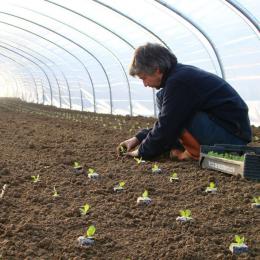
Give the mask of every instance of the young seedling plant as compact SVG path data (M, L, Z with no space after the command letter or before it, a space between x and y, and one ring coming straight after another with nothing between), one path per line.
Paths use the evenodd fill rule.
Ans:
M51 195L55 198L60 196L59 195L57 191L55 186L54 185L53 191L53 195Z
M79 209L82 216L85 216L88 212L90 208L90 205L88 204L83 205L80 209Z
M141 158L138 158L134 157L134 159L137 163L138 165L142 163L145 163L145 160L142 160L142 156Z
M121 145L118 147L119 155L121 156L125 155L127 151L126 147Z
M137 204L148 205L153 201L148 197L148 192L149 191L145 190L142 195L141 197L138 197L137 202Z
M93 168L89 168L88 171L88 178L93 179L97 179L99 176L99 174L95 172L95 171Z
M162 173L162 170L159 168L157 164L154 164L152 168L152 173L158 174Z
M40 181L40 176L38 175L36 176L31 176L33 184L34 183L36 183Z
M187 210L180 210L180 217L179 215L176 219L177 222L188 222L193 220L193 218L191 216L191 212L188 208Z
M235 241L235 243L231 243L229 247L230 251L234 254L238 254L247 252L248 250L248 246L243 242L245 241L244 237L240 237L239 235L235 235L234 239Z
M256 197L253 197L253 203L251 204L252 208L260 208L260 196Z
M96 229L94 225L91 225L87 230L86 234L83 236L78 237L78 241L81 247L82 246L89 246L93 244L95 243L93 242L95 242L93 237L95 233Z
M216 186L214 182L210 182L209 186L205 189L205 192L210 193L216 193L217 191L217 190Z
M173 172L170 177L170 182L174 182L179 180L179 179L176 172Z
M124 189L125 183L126 182L122 181L120 182L112 189L116 192L120 192L124 190L125 188Z
M219 153L211 151L207 153L208 155L213 157L226 159L228 160L243 161L244 161L245 157L244 155L240 156L241 155L236 155L228 153Z
M74 162L73 169L74 167L74 172L77 174L83 174L84 173L84 169L83 168L80 164L79 162Z

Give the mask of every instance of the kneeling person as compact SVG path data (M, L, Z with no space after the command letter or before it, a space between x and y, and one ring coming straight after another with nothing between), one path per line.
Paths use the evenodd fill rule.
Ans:
M157 89L157 105L159 110L158 119L152 129L144 129L131 138L120 143L120 145L126 147L128 155L150 159L170 150L170 156L183 160L189 158L199 159L200 149L200 145L229 144L243 145L251 142L251 129L248 114L248 108L246 104L235 90L223 79L213 74L193 66L178 63L176 56L166 48L158 44L147 43L146 45L141 46L136 49L130 68L130 75L139 77L143 82L144 86Z

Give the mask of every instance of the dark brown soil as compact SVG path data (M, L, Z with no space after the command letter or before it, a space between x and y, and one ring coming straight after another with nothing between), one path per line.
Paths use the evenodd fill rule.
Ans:
M0 204L0 259L83 259L121 259L141 260L150 259L260 259L260 211L251 208L252 198L260 195L260 183L213 171L201 169L196 162L173 162L165 156L156 160L163 173L159 175L151 174L151 167L156 162L147 162L139 166L132 158L117 158L115 150L118 143L131 136L140 128L151 126L154 120L150 118L113 116L88 113L73 112L32 104L27 104L16 100L0 99L0 194L4 184L8 184ZM249 249L249 253L234 257L228 248L236 234L244 236ZM77 240L92 223L96 227L95 244L87 248L79 247ZM94 168L101 176L99 180L91 180L85 175L75 175L72 165L74 161L79 161L85 169ZM175 223L180 209L190 209L195 220L191 223L181 224ZM136 201L146 188L153 202L148 206L138 206ZM217 194L206 194L204 190L212 180L216 182L218 189ZM120 181L126 181L125 192L115 193L112 188ZM81 217L79 209L85 202L91 206L89 214ZM172 184L168 178L173 171L177 172L180 181ZM31 179L31 175L40 175L40 182L34 184ZM52 196L54 185L60 196L56 198ZM260 128L254 128L254 136L260 137Z

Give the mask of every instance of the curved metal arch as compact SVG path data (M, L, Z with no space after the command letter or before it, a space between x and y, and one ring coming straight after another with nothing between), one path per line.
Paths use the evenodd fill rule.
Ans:
M86 52L92 57L93 57L100 66L104 73L108 84L110 97L110 112L112 115L113 107L112 93L110 81L105 69L103 65L100 61L94 54L89 51L84 47L76 42L65 36L45 26L22 17L12 14L0 11L0 13L14 17L28 22L43 28L46 29L46 30L58 35L61 37L74 44Z
M260 37L259 30L260 32L260 27L256 19L250 15L250 14L247 9L243 7L238 3L234 0L227 0L223 1L223 0L221 1L230 8L234 7L233 8L240 14L237 15L241 16L252 29L258 38Z
M168 4L164 1L160 0L153 0L156 2L170 10L183 19L190 24L200 32L207 41L211 47L217 59L218 63L221 73L222 78L224 79L226 78L225 73L223 66L223 64L219 54L214 44L208 35L197 25L190 19L179 11ZM210 58L211 56L207 50L206 46L205 48ZM213 63L214 68L215 66L215 71L217 72L214 62ZM202 44L204 45L203 42Z
M20 43L19 42L19 46L24 48L30 51L31 52L36 54L41 57L45 59L54 65L58 68L59 68L57 64L52 60L38 52L28 47L23 45ZM62 70L60 68L60 73L61 73L65 81L68 91L69 96L70 108L71 110L71 100L70 89L67 78L66 77ZM16 44L15 42L9 39L7 40L10 42ZM61 101L60 103L60 108L61 106Z
M50 67L51 66L49 66L44 62L33 55L32 55L25 51L4 42L0 41L0 43L5 44L10 47L19 51L20 51L25 54L35 59L41 63L48 68L51 72L57 84L59 93L60 106L61 108L61 99L60 92L61 94L60 90L60 86L57 78L56 75Z
M130 47L134 50L135 50L135 47L128 41L118 34L113 31L107 27L88 17L78 12L67 7L56 3L49 0L44 0L44 1L57 6L75 14L85 19L90 21L99 26L107 31L111 33L118 38L124 42ZM154 116L156 117L157 112L156 111L156 106L155 102L153 102L154 108ZM152 90L153 94L153 100L155 100L155 91L154 89Z
M34 83L36 93L37 103L39 103L39 97L37 85L35 79L33 75L30 71L28 71L30 76L31 76L32 79ZM25 68L25 66L14 59L4 54L0 53L1 56L5 56L4 57L9 59L16 63L24 68ZM43 85L42 87L42 93L43 91Z
M112 34L117 37L124 42L134 50L135 48L131 43L118 34L113 31L107 27L88 17L78 12L67 7L51 1L49 0L42 0L44 1L51 4L55 5L68 11L73 13L86 19L94 23L104 29Z
M115 53L112 51L102 43L93 37L78 29L72 26L57 19L50 16L37 11L33 10L29 8L21 7L22 8L26 10L28 10L41 15L64 25L80 33L89 38L97 43L109 52L118 62L122 70L125 77L128 89L129 103L130 109L130 113L131 117L133 115L132 108L132 101L130 85L128 77L124 67L122 63Z
M0 23L2 23L10 26L27 32L40 38L45 40L46 41L51 43L59 48L63 50L69 54L81 64L89 78L91 83L93 94L94 112L96 112L96 105L95 92L92 78L88 70L83 62L75 55L63 47L56 43L42 36L31 31L15 25L5 22L0 20ZM71 101L71 98L70 99ZM71 104L70 105L71 107Z
M47 80L49 86L51 97L51 106L52 104L52 89L50 81L48 76L44 69L41 68L41 66L32 60L19 53L4 46L0 44L0 48L2 48L14 53L18 55L19 56L23 57L24 59L28 60L38 67L43 73L45 76Z
M148 32L156 38L166 47L170 50L170 48L159 36L142 24L138 22L132 18L118 10L117 10L114 8L104 3L103 3L98 0L91 0L94 2L113 11L129 20L142 28Z

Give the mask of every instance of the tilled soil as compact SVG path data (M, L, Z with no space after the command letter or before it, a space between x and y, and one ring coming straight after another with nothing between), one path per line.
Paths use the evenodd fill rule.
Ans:
M252 198L260 195L260 183L213 171L201 169L197 162L173 162L166 155L156 159L139 165L131 158L117 158L115 148L119 142L131 137L140 128L152 126L154 118L112 116L89 113L82 113L25 103L16 100L0 99L0 194L3 186L7 185L0 203L0 259L126 259L136 260L150 259L260 259L260 210L251 208ZM233 241L235 235L244 236L250 252L236 256L229 251L229 246ZM95 244L88 247L81 247L77 241L78 237L84 235L88 227L93 224L96 228ZM72 165L76 161L80 162L85 169L93 168L101 175L98 180L89 179L86 174L74 174ZM181 209L191 209L193 222L181 224L175 221ZM152 203L147 206L137 205L137 199L144 191L148 190ZM204 189L214 180L218 189L217 194L207 194ZM125 190L119 193L113 192L113 187L121 181L125 182ZM90 205L89 213L84 217L78 209L86 203ZM162 174L151 174L151 168L156 162L162 170ZM179 181L171 183L168 178L172 172L178 173ZM255 141L259 146L260 128L254 128ZM40 177L40 182L32 183L32 175ZM59 197L53 197L54 186L58 193Z

